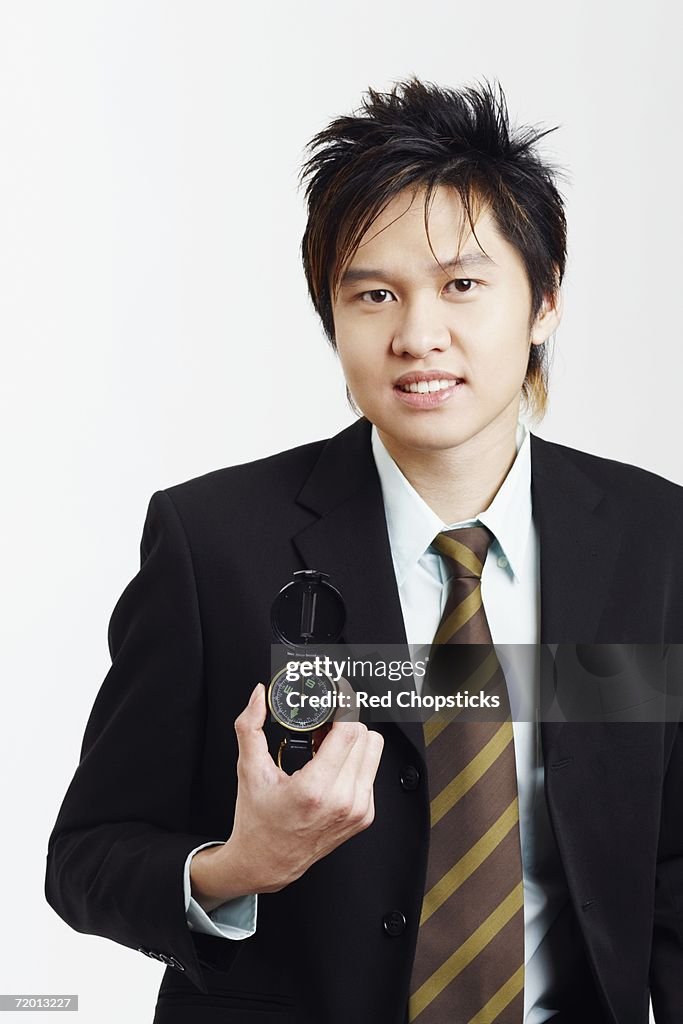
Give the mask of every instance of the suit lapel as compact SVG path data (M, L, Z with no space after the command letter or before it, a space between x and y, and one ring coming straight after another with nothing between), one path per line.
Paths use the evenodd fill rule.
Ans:
M330 582L340 590L346 604L347 616L344 633L339 642L349 646L390 644L402 647L402 653L392 653L392 657L409 660L409 652L389 542L380 483L372 453L370 438L371 424L363 418L330 439L297 498L298 502L318 514L319 518L292 539L306 566L330 573ZM396 722L398 726L419 752L424 750L422 728L418 722Z
M534 518L539 528L540 542L541 602L541 643L579 642L590 643L595 641L608 587L620 542L619 526L604 515L603 506L604 492L595 482L587 477L571 459L571 449L542 439L531 433L532 502Z
M603 490L578 467L572 458L572 449L543 439L531 433L532 515L538 528L540 547L540 644L580 643L591 644L597 641L600 621L621 540L621 529L608 513ZM553 758L564 730L563 723L548 721L541 726L545 756ZM572 737L578 738L575 730L568 730Z

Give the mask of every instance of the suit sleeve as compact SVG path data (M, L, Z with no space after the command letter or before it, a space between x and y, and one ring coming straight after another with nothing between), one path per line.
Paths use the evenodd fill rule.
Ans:
M656 1024L679 1024L683 1019L683 723L674 724L674 737L664 782L656 880L653 935L650 974L651 997Z
M48 841L45 883L45 898L61 918L76 931L103 936L158 959L183 972L203 992L208 991L201 964L227 970L240 944L193 933L186 920L183 880L186 860L193 849L220 838L191 829L191 802L202 754L205 714L201 623L191 553L185 533L171 497L161 489L150 498L140 546L141 566L116 603L109 622L108 641L112 663L96 697L85 730L79 761ZM208 942L208 959L201 956Z

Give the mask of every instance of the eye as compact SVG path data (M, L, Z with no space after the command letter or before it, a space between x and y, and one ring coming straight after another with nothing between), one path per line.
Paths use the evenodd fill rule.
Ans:
M362 293L357 297L361 300L363 300L364 296L382 296L393 295L388 289L374 289ZM385 304L383 297L377 300L374 298L369 300L375 304Z
M469 286L467 287L458 287L457 291L462 294L467 294L474 290L471 286L479 284L472 279L455 279L448 284L453 284L457 286Z

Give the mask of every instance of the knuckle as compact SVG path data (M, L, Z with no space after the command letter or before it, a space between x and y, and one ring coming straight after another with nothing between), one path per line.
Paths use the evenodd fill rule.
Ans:
M384 742L384 738L382 734L376 731L370 730L368 738L368 743L372 744L373 749L378 755L383 750Z
M355 828L359 830L362 828L366 815L366 808L363 804L355 807L349 817L350 822Z
M342 723L341 737L347 747L349 747L355 743L357 736L357 732L355 728L355 723Z
M354 802L350 797L346 796L339 799L336 804L336 815L339 819L349 821L353 819L354 809Z
M363 803L362 826L364 828L368 827L374 821L375 815L374 795L371 788L368 793L365 794L365 799Z
M300 801L302 806L305 811L312 812L318 811L322 808L325 798L324 790L318 785L309 784L302 788L300 795Z
M374 805L371 804L363 817L362 828L365 829L369 827L373 823L375 816L375 810Z
M372 809L374 814L373 803L373 797L372 790L368 791L364 791L360 799L361 815L362 819L365 819L369 810Z

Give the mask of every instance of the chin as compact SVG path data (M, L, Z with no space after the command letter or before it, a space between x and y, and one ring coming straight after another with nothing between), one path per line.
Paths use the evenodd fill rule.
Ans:
M450 449L459 446L476 434L481 427L470 422L448 423L443 420L439 422L435 419L431 423L426 420L420 424L398 423L384 423L373 421L382 433L403 447L426 451L437 451Z

